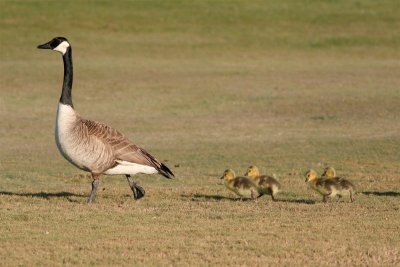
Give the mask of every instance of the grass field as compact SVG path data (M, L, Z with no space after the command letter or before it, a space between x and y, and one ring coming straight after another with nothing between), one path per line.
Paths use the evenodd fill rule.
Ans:
M16 1L2 0L0 5L0 262L5 266L113 265L118 266L200 266L215 265L266 266L275 264L289 266L395 266L400 264L400 6L396 1L243 1ZM48 41L55 36L65 36L72 42L74 67L74 105L83 116L109 124L164 162L174 171L177 179L169 180L153 175L139 175L135 177L146 190L146 196L138 201L133 201L126 179L121 176L104 177L94 205L86 205L91 179L64 160L57 150L54 140L55 114L61 88L63 68L60 54L36 49L37 45ZM226 168L232 168L241 175L251 163L259 166L263 173L276 173L284 188L276 203L264 196L257 201L237 201L218 179ZM357 186L356 202L338 201L323 204L319 195L307 188L303 175L308 168L321 172L326 165L335 166L339 175L351 179Z

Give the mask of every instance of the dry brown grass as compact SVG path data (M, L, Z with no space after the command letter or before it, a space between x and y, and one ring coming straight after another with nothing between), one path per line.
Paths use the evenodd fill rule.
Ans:
M1 60L0 65L0 232L0 260L5 266L20 265L46 266L67 265L235 265L262 266L275 264L304 266L339 265L395 266L400 264L399 207L400 115L399 13L394 1L375 2L323 1L305 6L294 1L270 3L254 1L251 5L244 1L209 3L203 2L166 4L162 1L153 4L143 1L116 3L103 1L96 5L69 3L24 1L3 1L0 5ZM58 54L36 51L34 47L56 35L66 35L71 40L74 51L75 77L73 94L76 108L83 116L104 122L120 130L172 168L177 177L172 181L156 176L140 176L136 178L146 190L145 199L134 202L124 177L104 177L95 205L85 205L91 184L88 177L68 164L57 152L53 135L55 111L62 79L62 64ZM251 163L259 166L262 172L276 173L284 189L274 204L268 197L253 201L238 202L224 187L218 178L228 166L241 175ZM355 203L341 202L321 203L321 197L306 187L303 174L309 167L321 171L326 164L335 166L339 174L355 182L359 191Z
M100 194L96 205L89 206L85 204L86 192L82 187L72 186L67 188L68 193L55 196L48 192L39 196L32 193L26 194L1 195L2 243L1 255L9 264L36 265L93 265L205 265L209 264L236 265L262 265L269 264L292 265L313 265L317 263L324 265L395 265L399 262L398 231L399 210L397 197L359 195L355 203L344 202L323 204L306 190L304 185L299 183L297 192L282 193L280 201L272 203L267 197L256 202L233 200L222 187L210 182L209 187L193 186L181 187L149 187L147 198L134 203L124 185L107 185L105 190Z

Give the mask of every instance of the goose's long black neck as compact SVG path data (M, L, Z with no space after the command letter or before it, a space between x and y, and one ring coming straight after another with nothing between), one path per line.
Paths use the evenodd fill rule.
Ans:
M64 70L64 78L63 82L62 93L60 99L60 103L64 104L69 105L73 107L71 90L72 92L73 74L72 54L72 50L71 47L68 47L66 52L63 56Z

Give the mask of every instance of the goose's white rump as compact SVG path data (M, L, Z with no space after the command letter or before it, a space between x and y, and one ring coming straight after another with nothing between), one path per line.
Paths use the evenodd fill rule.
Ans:
M118 165L104 172L105 174L110 175L127 174L134 175L138 173L151 174L159 173L158 172L154 167L138 164L125 161L117 161Z

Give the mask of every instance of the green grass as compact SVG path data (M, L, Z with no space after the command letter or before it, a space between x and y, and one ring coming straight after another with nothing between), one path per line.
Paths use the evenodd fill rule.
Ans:
M399 213L400 187L399 169L400 153L400 48L400 6L395 1L237 1L0 1L0 243L0 258L5 266L106 265L140 266L179 265L237 265L262 266L275 264L308 266L321 265L398 265L400 261ZM60 54L36 49L37 45L48 41L55 36L65 36L72 42L74 66L74 105L83 116L109 124L167 164L176 173L176 180L167 180L159 176L137 175L137 179L147 192L144 199L134 202L124 176L103 177L95 205L85 205L90 189L90 178L72 166L61 157L54 143L54 118L63 74ZM255 201L238 202L224 187L219 177L226 168L232 168L241 175L250 164L255 164L265 173L276 173L283 186L283 192L273 204L268 197ZM303 175L308 168L321 172L326 165L333 165L341 176L347 177L357 185L356 203L336 202L321 204L321 197L306 187Z

